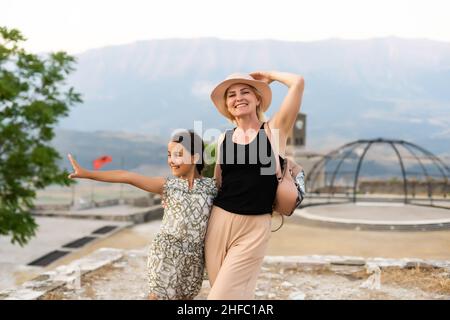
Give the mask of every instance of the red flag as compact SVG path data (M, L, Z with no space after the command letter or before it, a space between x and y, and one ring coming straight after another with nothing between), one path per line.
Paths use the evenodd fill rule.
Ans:
M93 162L93 166L94 170L98 170L99 169L104 165L112 161L112 157L107 155L103 156L94 160Z

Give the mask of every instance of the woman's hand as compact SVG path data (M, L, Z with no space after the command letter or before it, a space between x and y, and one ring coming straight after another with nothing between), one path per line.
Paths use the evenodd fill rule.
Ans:
M256 71L258 72L253 72L249 74L256 80L262 81L268 84L269 84L275 80L272 77L270 72L262 71Z
M67 176L71 179L76 178L88 178L88 175L89 171L81 167L73 158L71 154L68 154L68 157L72 165L74 172L68 175L70 176Z

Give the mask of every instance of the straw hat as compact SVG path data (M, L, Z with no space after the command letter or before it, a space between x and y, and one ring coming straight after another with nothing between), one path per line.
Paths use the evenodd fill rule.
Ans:
M269 108L271 101L272 97L272 93L270 88L268 84L264 81L256 80L251 76L247 74L238 73L234 73L228 77L214 88L211 94L211 98L214 104L220 113L226 117L230 119L230 115L226 106L225 99L225 93L227 89L231 86L235 84L246 84L252 86L258 90L261 95L262 99L260 107L263 113Z

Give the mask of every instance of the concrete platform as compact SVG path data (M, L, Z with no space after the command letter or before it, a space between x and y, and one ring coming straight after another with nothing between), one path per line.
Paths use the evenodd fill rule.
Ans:
M329 226L359 229L405 230L422 230L450 229L450 210L439 208L410 205L399 203L367 202L351 203L335 204L312 206L295 210L294 215L301 218L306 222L312 224L321 224Z
M33 266L28 264L56 251L61 252L61 254L69 254L79 249L77 248L64 247L64 246L82 238L89 238L89 245L104 238L108 237L130 225L130 222L107 221L97 220L80 220L59 218L43 217L36 217L36 222L39 226L36 236L30 240L28 244L21 248L18 244L13 245L10 241L10 237L0 236L0 289L15 286L17 282L21 282L21 274L27 277L34 272L42 272L45 266ZM106 226L116 227L109 232L102 234L94 234L92 233Z

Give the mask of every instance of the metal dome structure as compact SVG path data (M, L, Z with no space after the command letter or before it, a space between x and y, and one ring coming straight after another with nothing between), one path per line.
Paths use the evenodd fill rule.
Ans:
M380 199L422 205L435 205L436 201L448 202L450 169L442 160L423 148L415 144L401 140L394 140L380 138L369 140L358 140L344 145L326 155L315 163L307 176L306 183L307 192L311 196L325 196L329 199L343 199L354 202L367 199L374 200Z

